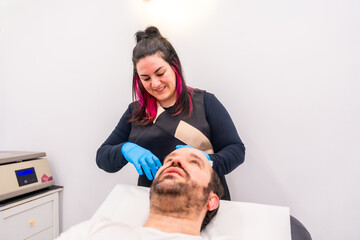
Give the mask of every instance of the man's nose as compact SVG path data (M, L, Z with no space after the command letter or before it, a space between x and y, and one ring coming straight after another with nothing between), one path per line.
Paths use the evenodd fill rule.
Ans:
M172 160L172 164L170 165L174 166L178 166L182 167L182 162L180 158L175 158L173 159Z

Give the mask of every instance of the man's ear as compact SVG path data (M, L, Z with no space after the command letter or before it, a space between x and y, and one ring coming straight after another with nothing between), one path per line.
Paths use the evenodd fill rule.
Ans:
M218 208L219 204L219 198L215 193L211 192L210 195L207 205L207 209L208 211L212 211Z

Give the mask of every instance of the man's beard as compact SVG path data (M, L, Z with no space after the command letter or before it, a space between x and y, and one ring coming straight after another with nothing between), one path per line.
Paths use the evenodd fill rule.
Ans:
M184 171L186 182L169 181L175 176L170 175L166 176L159 180L160 174L158 178L154 179L150 191L150 207L151 211L163 214L170 214L173 216L186 216L190 214L198 214L203 210L207 203L209 197L210 191L208 187L204 187L200 186L195 182L191 180L189 175L183 168L179 167Z

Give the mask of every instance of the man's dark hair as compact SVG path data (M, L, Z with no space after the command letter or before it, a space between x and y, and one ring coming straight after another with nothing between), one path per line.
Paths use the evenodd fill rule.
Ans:
M219 201L223 194L224 190L219 178L218 174L216 173L214 169L212 169L212 174L208 187L208 191L211 192L211 191L215 193L219 198ZM201 231L205 228L216 215L218 210L220 206L220 201L219 204L218 208L215 209L211 211L207 211L201 226Z

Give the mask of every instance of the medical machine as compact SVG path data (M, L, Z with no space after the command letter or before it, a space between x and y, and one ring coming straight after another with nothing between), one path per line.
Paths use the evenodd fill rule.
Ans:
M47 158L43 158L47 155L43 152L29 152L7 151L0 151L0 201L2 201L21 195L28 193L51 186L54 182L49 164Z

